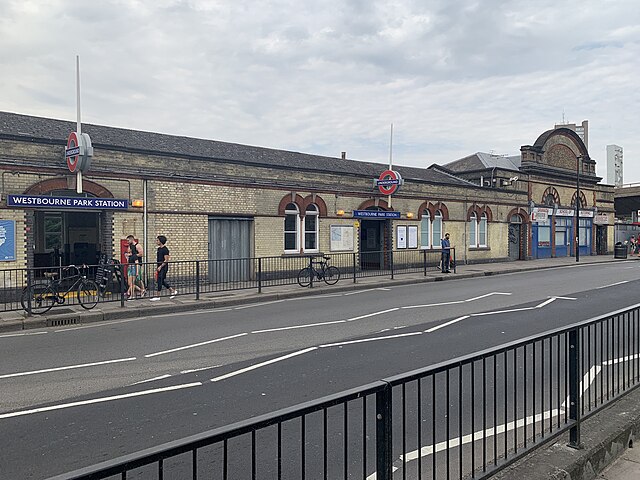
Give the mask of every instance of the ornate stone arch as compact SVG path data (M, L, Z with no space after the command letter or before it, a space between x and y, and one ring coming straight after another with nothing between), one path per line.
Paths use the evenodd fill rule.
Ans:
M367 208L374 207L378 207L384 210L389 210L388 206L387 201L379 198L373 198L375 199L370 199L363 202L358 206L357 210L366 210Z
M544 192L541 199L541 203L544 205L549 206L553 206L553 204L548 204L548 199L553 198L553 202L558 205L561 205L560 197L558 191L553 187L548 187Z
M583 191L580 191L580 208L588 208L588 203L587 205L586 197ZM575 206L576 204L576 193L578 192L574 192L571 202L571 206Z
M439 209L442 213L443 221L449 221L449 214L448 209L444 203L440 202L434 203L426 201L420 205L418 212L418 219L422 219L423 212L426 210L429 211L431 218L435 218L435 212Z
M467 211L467 221L470 221L472 213L475 213L477 220L481 218L483 214L486 215L487 221L489 222L493 221L493 217L491 209L486 205L481 207L477 204L473 204Z
M304 204L304 200L302 196L294 192L291 192L283 197L280 202L278 208L278 215L284 215L286 207L289 203L293 203L297 205L298 208L301 215L303 215L304 211L303 204Z
M32 185L24 191L24 195L44 195L57 190L66 190L70 189L67 177L58 177L45 180ZM83 190L88 193L100 198L114 198L114 195L106 188L94 182L85 179L83 182Z
M314 193L314 194L309 195L303 200L300 215L304 216L307 207L311 204L315 204L318 208L320 216L327 217L327 207L325 201L318 195Z
M520 207L516 207L509 211L507 215L507 220L510 222L511 217L515 215L519 216L522 220L522 224L526 224L530 223L530 217L526 209Z

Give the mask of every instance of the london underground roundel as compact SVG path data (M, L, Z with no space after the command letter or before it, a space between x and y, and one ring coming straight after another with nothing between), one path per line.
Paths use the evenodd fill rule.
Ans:
M70 172L74 172L78 169L80 162L81 158L80 151L80 143L76 132L71 132L68 138L65 153L68 169L69 167Z
M380 192L384 195L391 195L395 193L398 189L402 183L402 179L400 175L397 171L391 170L384 170L381 174L379 178L376 183Z

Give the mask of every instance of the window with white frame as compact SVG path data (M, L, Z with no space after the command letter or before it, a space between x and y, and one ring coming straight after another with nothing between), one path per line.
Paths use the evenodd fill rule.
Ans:
M443 216L441 211L437 210L434 215L431 226L432 234L432 240L431 244L432 248L441 248L441 240L443 237Z
M319 209L314 203L307 206L305 212L305 216L303 221L304 243L304 252L317 252L319 248L318 243L318 238L319 224L318 220L319 216Z
M421 224L421 248L426 249L430 248L431 244L430 243L430 233L431 221L430 212L427 210L425 210L422 215Z
M487 217L485 213L481 214L480 219L474 211L470 216L469 225L469 247L487 247Z
M299 240L300 236L299 232L300 220L298 206L294 203L288 203L285 208L284 231L284 249L286 253L299 253Z

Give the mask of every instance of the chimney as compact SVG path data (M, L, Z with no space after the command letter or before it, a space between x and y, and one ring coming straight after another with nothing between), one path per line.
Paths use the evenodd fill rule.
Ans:
M344 160L346 160L346 153L347 152L343 151L341 153L341 158Z

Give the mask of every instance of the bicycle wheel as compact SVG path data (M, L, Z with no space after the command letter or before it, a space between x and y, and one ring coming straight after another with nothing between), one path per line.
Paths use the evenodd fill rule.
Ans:
M325 283L329 285L333 285L337 283L339 281L340 277L340 272L338 268L334 266L329 266L324 273L324 279Z
M78 299L81 306L86 309L89 310L95 307L99 300L99 288L97 284L92 280L85 280L79 285L77 293Z
M306 266L306 268L301 269L298 274L298 282L300 286L304 287L308 287L311 283L312 276L313 274L310 268Z
M29 298L31 303L31 313L36 314L43 314L50 310L56 303L56 294L49 284L34 284L29 287L24 289L21 298L21 303L24 310L28 312Z

